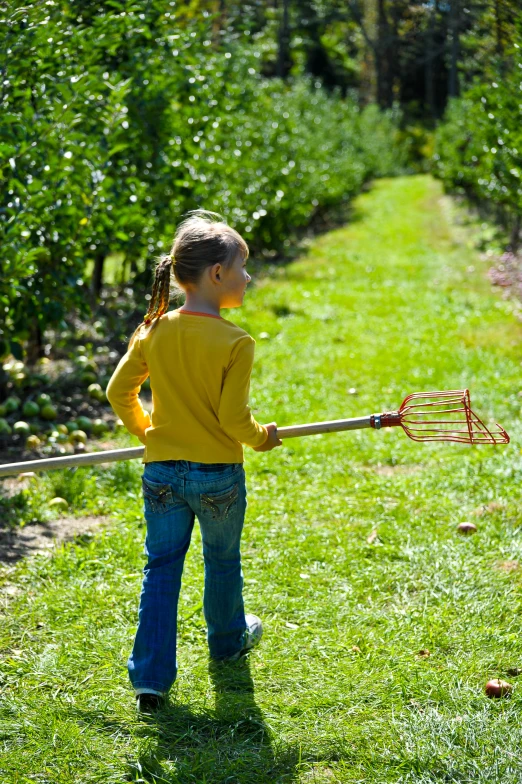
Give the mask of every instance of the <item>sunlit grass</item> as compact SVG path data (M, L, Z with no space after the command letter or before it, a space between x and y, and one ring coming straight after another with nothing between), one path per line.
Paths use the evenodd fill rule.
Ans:
M513 668L522 667L519 621L522 574L520 408L521 328L506 303L487 284L484 262L461 240L457 243L438 184L425 176L382 181L356 202L358 219L346 227L318 238L305 257L264 277L249 293L244 309L227 314L258 340L252 396L257 418L282 425L361 415L397 407L409 391L469 387L476 412L505 426L513 440L507 448L415 444L399 431L363 431L295 439L268 455L246 451L249 508L243 546L246 607L263 618L266 632L259 650L234 670L209 672L201 605L202 567L198 531L187 559L180 613L180 673L169 709L154 722L137 722L125 665L136 624L143 536L139 461L43 476L33 492L41 506L57 492L76 504L76 513L111 512L114 525L92 539L5 570L5 581L21 590L8 601L0 629L1 664L0 781L25 782L246 782L520 782L520 687L507 700L489 701L482 692L487 679L500 676L516 684ZM477 522L477 536L457 537L456 525L467 518Z

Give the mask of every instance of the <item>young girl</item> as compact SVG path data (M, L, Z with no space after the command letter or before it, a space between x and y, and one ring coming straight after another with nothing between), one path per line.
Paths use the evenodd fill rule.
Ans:
M178 226L171 252L157 264L150 305L144 321L137 328L108 385L106 397L129 431L145 444L142 484L147 530L145 544L146 563L140 600L138 629L128 663L129 677L135 690L138 711L148 712L160 706L176 678L176 638L177 610L184 559L189 546L196 515L201 529L205 570L204 609L211 658L233 661L259 641L263 630L260 619L243 611L240 541L247 504L242 444L266 452L280 445L276 423L261 425L253 418L248 403L255 342L249 334L220 315L221 308L241 307L250 277L245 268L249 249L241 236L214 213L196 210ZM153 401L152 416L143 409L138 396L141 385L149 375ZM177 283L177 293L185 292L185 303L176 310L168 311L172 272Z

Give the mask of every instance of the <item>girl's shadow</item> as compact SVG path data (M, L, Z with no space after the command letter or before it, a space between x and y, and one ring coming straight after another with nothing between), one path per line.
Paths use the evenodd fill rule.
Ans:
M264 722L262 714L254 699L254 684L251 676L249 657L245 656L233 665L210 661L209 672L215 693L215 710L196 713L180 704L171 704L147 719L149 733L153 724L157 746L139 759L139 771L146 781L156 782L206 782L210 784L254 782L258 784L280 784L295 781L297 776L298 753L296 749L276 747Z

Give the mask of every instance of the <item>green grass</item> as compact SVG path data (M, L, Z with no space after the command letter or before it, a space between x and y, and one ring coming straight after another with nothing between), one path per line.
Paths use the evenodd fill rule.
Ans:
M35 506L57 491L75 501L78 514L97 510L112 514L114 523L107 531L3 571L10 589L0 626L0 782L62 784L191 782L256 784L278 782L412 782L521 782L522 776L520 717L522 690L508 670L522 666L520 625L522 568L501 566L521 560L521 391L522 327L485 278L486 265L468 243L471 233L451 226L451 202L441 197L440 185L426 176L380 181L356 202L353 223L317 239L305 257L258 280L243 309L229 315L257 339L257 360L251 389L257 418L281 425L366 414L397 407L409 391L469 387L477 413L502 423L513 438L508 448L415 444L399 431L361 431L296 439L267 455L246 451L249 503L243 550L247 610L263 617L265 634L261 647L230 671L209 671L201 604L202 561L198 531L187 559L180 610L179 673L168 710L155 721L137 721L125 664L136 625L144 532L141 507L139 461L81 470L71 479L63 472L44 475L33 492ZM489 677L503 677L516 685L511 698L493 701L483 695ZM467 518L477 521L478 535L458 537L455 525ZM432 653L427 659L416 656L425 647Z

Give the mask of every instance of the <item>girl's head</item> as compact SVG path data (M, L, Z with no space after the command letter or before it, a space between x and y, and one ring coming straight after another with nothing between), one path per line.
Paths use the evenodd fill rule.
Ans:
M154 324L168 310L171 293L180 294L200 290L216 295L220 307L236 307L240 305L239 296L242 285L243 293L250 278L244 269L245 262L249 254L248 246L240 234L224 222L220 215L203 210L193 210L177 227L170 254L162 257L156 263L154 282L148 311L143 321L135 331L129 343L129 349L136 335L143 326L148 327L154 320Z

